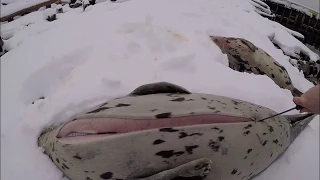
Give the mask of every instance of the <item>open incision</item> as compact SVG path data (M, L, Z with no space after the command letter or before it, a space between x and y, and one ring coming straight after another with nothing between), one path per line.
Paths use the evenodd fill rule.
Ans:
M250 119L241 117L237 117L221 115L194 115L192 116L174 117L170 118L158 119L128 119L106 118L81 119L73 121L65 125L60 131L56 137L61 141L75 141L95 139L101 137L109 136L113 135L146 130L161 128L170 127L178 127L194 125L210 124L225 123L234 123L247 122L251 121Z

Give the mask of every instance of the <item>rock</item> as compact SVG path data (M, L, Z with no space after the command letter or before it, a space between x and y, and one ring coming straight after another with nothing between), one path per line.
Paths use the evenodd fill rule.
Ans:
M55 19L56 21L56 14L54 14L52 15L47 17L46 20L48 20L50 22L54 21Z
M48 21L51 22L55 20L56 20L56 10L54 9L46 9L43 13L44 18Z
M89 0L82 0L83 11L85 11L85 10L89 5L90 7L90 3Z
M4 42L1 36L0 37L0 56L1 56L7 52L9 52L5 49L4 45Z
M3 45L4 47L4 43L1 37L0 46L0 53L2 54L3 51L4 53L4 48Z
M77 1L72 0L70 4L70 7L73 8L77 8L81 6L82 6L82 1L78 0L75 0ZM74 2L74 3L73 4L73 2Z
M59 13L63 13L63 9L61 5L58 5L56 9L56 13L59 14Z

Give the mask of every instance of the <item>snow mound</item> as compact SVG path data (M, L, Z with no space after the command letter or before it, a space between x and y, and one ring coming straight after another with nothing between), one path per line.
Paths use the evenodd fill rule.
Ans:
M300 33L292 30L284 26L279 23L274 21L269 21L272 23L273 27L285 30L286 31L290 34L298 38L303 39L304 39L304 35L303 35Z
M255 12L255 7L246 0L211 1L205 0L134 0L123 3L104 2L91 6L84 11L82 8L72 9L67 5L63 6L63 14L57 14L57 20L50 22L44 19L43 11L34 12L8 23L1 24L1 36L5 37L5 43L10 51L1 57L1 164L1 179L7 180L16 179L49 180L63 179L63 175L37 145L37 138L43 127L67 121L72 115L98 103L127 94L140 85L153 82L166 81L177 84L193 92L199 92L226 96L252 102L280 112L295 107L290 91L280 88L267 76L236 72L228 68L228 59L208 36L224 36L245 38L264 50L286 68L296 88L304 92L313 86L297 69L290 64L289 59L281 50L275 48L270 38L281 32L286 39L274 38L283 44L295 38L285 30L274 27L270 21ZM315 180L319 179L319 128L318 124L311 124L309 128L303 133L277 162L255 179L281 179L285 180L302 179ZM292 114L299 112L293 110Z
M280 47L285 53L285 54L289 55L293 57L299 58L299 56L300 52L307 55L310 59L311 61L315 61L320 60L320 59L319 55L318 55L313 52L306 46L303 43L296 39L291 36L287 31L282 29L278 29L275 33L274 37L273 37L272 41Z
M252 0L251 3L255 8L256 6L256 12L264 16L271 17L275 17L274 13L273 15L272 13L269 6L263 2L259 0Z

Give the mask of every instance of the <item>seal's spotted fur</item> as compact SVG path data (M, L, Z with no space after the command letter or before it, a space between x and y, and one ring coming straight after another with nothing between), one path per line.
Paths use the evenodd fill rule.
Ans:
M212 35L211 39L217 44L224 54L227 54L229 61L229 67L235 70L240 72L244 72L253 73L259 75L266 75L270 78L281 88L287 89L291 91L294 96L300 96L303 94L293 86L289 75L285 68L276 61L267 53L250 42L242 38L220 37L213 37Z
M236 99L206 94L192 93L178 86L163 82L141 86L127 96L111 100L78 115L72 120L50 130L45 130L39 138L39 146L43 147L46 153L57 167L68 177L73 180L97 180L101 179L120 180L187 180L191 179L208 180L218 179L225 180L246 180L250 179L268 167L291 143L311 120L315 116L280 116L261 122L256 122L255 120L277 113L269 109L247 102ZM149 119L150 123L164 120L168 118L192 117L209 114L231 119L239 117L249 118L247 122L198 125L175 127L167 127L122 134L115 134L92 141L73 143L63 143L57 136L60 130L68 123L83 119L92 119L93 124L97 118L122 118L132 121L139 119ZM291 120L295 120L296 124L292 124Z

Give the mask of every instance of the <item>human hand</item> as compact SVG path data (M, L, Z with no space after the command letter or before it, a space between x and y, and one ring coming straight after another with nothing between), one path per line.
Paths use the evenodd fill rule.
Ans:
M303 107L300 111L301 113L304 112L308 112L318 114L320 114L320 85L316 85L318 86L313 87L306 92L300 97L294 97L293 100L294 103Z

